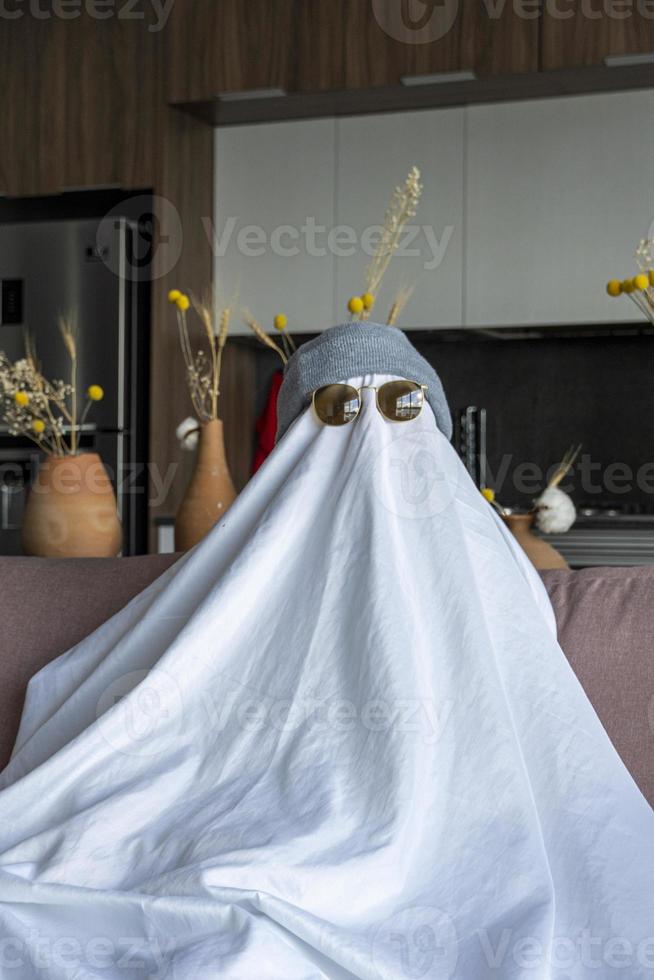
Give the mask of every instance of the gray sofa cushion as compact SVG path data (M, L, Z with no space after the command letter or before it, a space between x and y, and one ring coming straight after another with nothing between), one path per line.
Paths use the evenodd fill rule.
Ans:
M633 568L600 568L577 571L549 571L542 574L556 613L560 643L620 755L649 802L654 806L654 567Z
M44 666L88 635L120 609L169 567L177 556L166 555L137 558L98 559L46 559L17 557L0 558L0 770L6 766L16 735L28 679Z

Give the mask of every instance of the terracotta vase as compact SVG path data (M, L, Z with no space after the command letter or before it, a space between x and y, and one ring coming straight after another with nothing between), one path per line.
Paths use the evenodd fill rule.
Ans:
M122 545L122 530L117 511L116 498L106 470L98 454L84 453L79 455L59 457L51 456L45 459L30 490L25 510L22 532L22 546L26 555L48 557L114 557L120 552Z
M185 551L197 544L225 513L236 497L236 492L228 468L225 453L222 420L214 420L200 426L198 455L194 472L177 514L175 525L175 550Z
M504 516L504 521L536 569L540 570L553 569L568 569L569 567L562 555L545 540L533 533L532 529L536 514L529 513L527 514L513 514Z

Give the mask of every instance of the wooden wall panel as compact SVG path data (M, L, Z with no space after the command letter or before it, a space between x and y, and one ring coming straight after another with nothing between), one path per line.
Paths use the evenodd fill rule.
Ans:
M237 489L241 490L250 479L255 443L257 380L256 365L260 353L258 349L233 341L227 345L224 357L221 390L221 414L224 424L225 441L229 466Z
M254 0L197 0L190 9L190 0L177 0L172 17L169 99L174 102L212 99L220 92L279 86L290 91L323 91L397 84L402 75L474 69L480 74L497 74L538 70L539 20L517 16L511 3L504 5L500 16L488 15L489 5L477 0L458 5L458 14L450 26L447 16L448 4L409 6L409 0ZM406 7L404 22L397 19L402 7ZM426 11L423 24L420 11Z
M152 186L156 154L155 129L158 107L163 102L164 39L161 34L149 30L153 20L122 20L116 17L100 20L85 16L66 24L66 62L67 66L65 128L66 134L65 185L74 188L98 185L115 185L131 188Z
M292 43L294 0L176 0L170 22L170 62L168 68L168 100L174 102L211 98L222 92L248 90L271 87L289 88L292 80L292 66L295 55Z
M487 10L493 6L478 1L461 4L461 18L460 65L474 70L479 76L534 72L539 70L540 18L531 16L526 18L520 15L513 4L508 3L503 7L500 16L490 16Z
M213 269L210 235L213 219L213 160L214 134L211 128L174 109L164 108L159 123L164 131L158 142L163 149L155 184L159 224L156 234L160 244L155 252L151 357L151 377L150 460L164 480L171 480L168 493L151 507L151 518L174 516L191 475L195 460L194 454L181 449L174 431L180 422L193 413L187 387L174 312L167 300L167 292L174 287L201 296L211 289ZM236 487L241 490L250 476L254 433L255 379L255 353L251 347L229 341L225 350L221 386L220 415L224 422L227 457ZM202 330L194 316L188 319L198 344L203 344ZM151 498L157 494L154 482L151 487Z
M154 254L152 294L151 381L150 410L150 463L156 470L155 479L162 480L170 487L164 498L156 500L151 509L151 517L174 515L191 473L195 455L181 450L175 435L176 426L192 412L187 388L174 313L167 299L168 290L177 288L200 295L211 287L212 269L211 250L203 222L213 214L213 133L211 128L173 109L163 108L159 122L161 133L158 142L161 151L155 183L158 244ZM156 498L156 485L151 481L151 499Z
M545 13L542 26L542 68L546 70L602 64L604 57L654 53L654 16L643 16L639 3L615 5L615 9L621 16L608 15L598 0L593 3L573 5L569 12L574 15L564 18ZM593 11L600 16L588 17L588 11Z
M148 31L146 21L112 18L102 21L84 14L70 21L53 15L42 19L31 16L27 11L19 20L1 21L0 48L3 82L0 91L4 135L0 149L0 191L15 196L59 193L63 190L104 186L132 188L152 186L155 155L155 125L159 105L163 105L163 35Z
M384 31L374 16L370 0L330 0L329 4L317 0L297 0L295 5L294 28L296 59L293 88L303 91L317 91L364 88L397 83L402 75L412 71L413 45L401 44ZM456 37L449 36L439 52L438 58L445 71L456 64Z
M2 20L0 34L0 64L2 68L2 84L0 88L0 115L2 119L3 137L0 143L0 192L11 196L27 194L47 194L61 190L64 175L65 141L66 62L65 57L66 23L55 19L37 19L24 12L19 19Z

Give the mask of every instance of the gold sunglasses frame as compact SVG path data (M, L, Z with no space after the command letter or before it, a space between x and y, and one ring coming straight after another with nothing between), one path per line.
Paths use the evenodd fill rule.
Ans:
M425 402L425 395L428 390L428 386L411 379L396 379L395 381L388 381L379 386L365 385L358 388L347 383L335 382L331 384L349 388L357 393L359 404L355 415L346 422L338 425L332 425L324 421L318 414L315 403L317 393L330 385L323 385L313 391L311 404L314 415L320 424L328 427L337 428L343 427L354 422L359 416L362 406L361 391L366 390L375 390L375 401L377 410L384 419L392 424L403 424L416 420L421 415ZM423 397L418 413L414 417L403 419L391 419L382 411L379 405L379 391L387 385L395 384L397 380L402 380L417 386L422 393Z

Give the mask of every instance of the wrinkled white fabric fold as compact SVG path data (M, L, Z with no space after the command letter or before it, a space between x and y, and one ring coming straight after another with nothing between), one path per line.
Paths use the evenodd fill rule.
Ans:
M410 978L575 980L654 977L654 815L621 762L556 642L553 614L540 578L472 483L427 407L418 421L394 426L377 413L371 391L358 421L341 429L322 428L309 411L299 419L211 535L110 621L32 679L13 760L0 776L0 978L225 978L229 980L400 980ZM387 377L367 377L353 382L379 385Z

